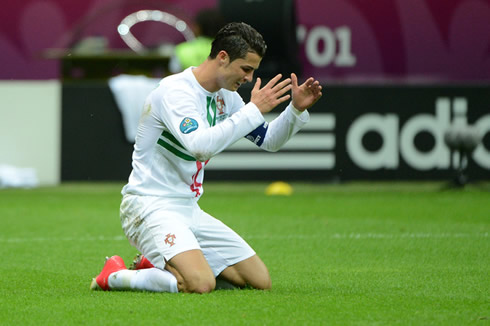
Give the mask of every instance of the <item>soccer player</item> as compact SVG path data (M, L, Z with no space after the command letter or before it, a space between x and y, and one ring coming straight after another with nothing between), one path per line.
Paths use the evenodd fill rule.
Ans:
M120 209L122 227L131 244L142 253L147 264L138 264L138 270L127 269L121 257L113 256L107 260L100 274L92 281L91 288L107 290L144 290L148 291L206 293L216 288L216 277L238 287L249 286L258 289L269 289L272 283L266 266L252 248L229 227L200 209L197 201L203 193L203 179L204 169L209 160L244 136L264 150L277 152L309 119L308 109L322 96L322 87L311 77L299 86L296 74L283 80L279 74L263 86L259 77L251 92L251 100L246 105L236 91L242 84L252 81L253 75L266 51L266 45L261 35L246 23L229 23L220 30L213 41L209 58L197 67L191 67L180 73L164 78L159 85L148 97L139 123L133 155L132 172L122 191L123 198ZM291 102L277 118L268 124L262 115L291 98Z

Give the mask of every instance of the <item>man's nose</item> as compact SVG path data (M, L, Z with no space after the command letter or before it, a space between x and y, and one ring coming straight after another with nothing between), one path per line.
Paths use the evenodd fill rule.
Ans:
M244 79L245 79L246 82L251 82L253 79L253 72L251 72L247 74Z

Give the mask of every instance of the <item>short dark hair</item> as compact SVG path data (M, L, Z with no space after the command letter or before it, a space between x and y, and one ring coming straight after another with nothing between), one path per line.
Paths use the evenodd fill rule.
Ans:
M256 53L259 57L264 57L267 47L261 34L248 24L241 22L234 22L226 25L218 32L212 44L210 58L213 60L222 49L227 52L230 58L230 62L236 59L243 58L250 52Z

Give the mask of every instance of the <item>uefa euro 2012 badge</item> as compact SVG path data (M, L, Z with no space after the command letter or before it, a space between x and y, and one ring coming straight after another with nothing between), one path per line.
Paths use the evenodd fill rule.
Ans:
M198 128L198 124L196 120L188 117L187 117L183 119L180 125L180 131L184 134L188 134L194 131Z

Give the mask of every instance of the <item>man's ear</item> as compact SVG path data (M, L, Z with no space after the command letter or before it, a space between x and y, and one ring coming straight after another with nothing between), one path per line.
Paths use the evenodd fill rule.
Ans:
M230 59L228 53L226 51L222 50L217 54L217 58L221 66L222 65L226 65L230 63Z

